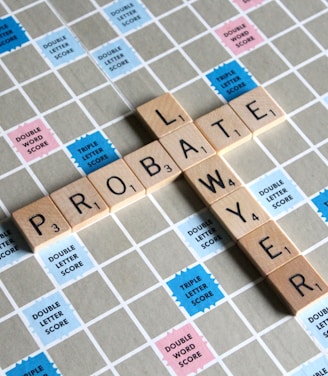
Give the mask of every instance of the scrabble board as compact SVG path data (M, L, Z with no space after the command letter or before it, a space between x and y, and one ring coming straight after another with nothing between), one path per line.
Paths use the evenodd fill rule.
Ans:
M328 376L328 297L326 293L328 278L328 135L327 118L328 95L327 34L328 17L327 0L69 0L0 0L0 374L8 376L74 375L204 375L264 375ZM260 226L245 230L228 216L249 223L244 215L250 213ZM76 210L94 212L81 220L61 201L69 196ZM40 241L40 235L50 216L52 225L49 237ZM280 259L283 248L286 259L276 265L263 258L263 249L270 260ZM248 125L254 118L265 124ZM218 145L213 131L222 134ZM211 195L223 189L222 198ZM267 103L277 105L262 112ZM312 279L304 278L303 270L310 273ZM92 202L84 199L93 191ZM278 252L272 244L280 243Z

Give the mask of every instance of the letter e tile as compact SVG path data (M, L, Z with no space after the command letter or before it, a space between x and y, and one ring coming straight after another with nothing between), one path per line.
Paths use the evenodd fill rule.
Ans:
M258 87L250 91L229 102L229 104L232 108L243 121L251 131L255 135L259 134L280 123L285 119L285 113L272 97L268 93L263 87Z
M166 93L136 108L138 114L142 118L156 138L159 138L177 129L182 126L192 122L193 121L189 115L178 102L173 95L169 93Z
M263 275L267 275L299 255L301 254L292 241L287 236L275 221L271 220L256 229L243 237L238 241L238 245L255 265Z
M252 195L245 187L241 187L212 204L210 208L214 215L221 223L234 240L238 240L239 239L271 219L264 209L256 200Z
M314 269L308 261L302 256L298 256L273 272L267 276L269 282L276 290L280 296L285 302L293 314L297 314L301 310L322 297L328 293L328 285Z
M91 183L86 177L84 177L50 194L51 199L53 200L72 228L73 231L77 231L91 224L107 215L109 211L108 207Z
M13 218L22 233L33 251L37 251L62 237L66 236L71 232L71 228L56 206L48 196L46 196L12 213Z

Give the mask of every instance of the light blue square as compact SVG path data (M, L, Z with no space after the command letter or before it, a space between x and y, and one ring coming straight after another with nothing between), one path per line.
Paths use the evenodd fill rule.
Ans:
M36 301L30 306L22 311L33 331L40 339L44 345L47 345L54 341L69 335L69 333L78 328L80 324L73 310L70 306L64 299L60 292L55 292L53 294Z
M323 355L318 358L308 363L303 365L300 369L295 372L291 373L291 376L321 376L328 375L328 358Z
M249 187L252 192L261 205L267 210L272 217L275 217L282 213L292 209L297 204L301 202L304 198L298 190L296 184L281 170L278 169L263 176Z
M227 233L210 212L207 209L206 211L190 216L187 220L181 223L178 227L186 242L189 247L195 250L196 253L202 258L214 253L224 250L231 241L231 239Z
M117 0L107 7L104 10L107 15L112 23L118 28L120 32L124 34L132 30L139 28L147 22L151 21L151 18L146 9L139 1L135 0Z
M38 40L37 43L43 54L52 64L55 67L59 66L63 64L71 62L85 53L82 47L78 41L71 33L67 28L65 28L58 31L53 32Z
M328 107L328 94L326 94L323 98L323 100L327 107Z
M11 265L21 260L24 256L28 256L30 253L28 246L15 225L9 220L0 223L0 270L6 266Z
M304 310L303 309L299 315L300 319L303 323L312 336L316 338L319 343L326 349L328 349L328 296L321 299Z
M44 249L38 254L46 267L56 280L59 285L61 285L69 281L82 277L84 273L94 267L94 266L85 247L80 244L74 235L70 235L50 246Z
M133 50L124 40L117 40L117 41L108 43L103 46L92 53L93 58L95 59L97 63L106 75L111 79L115 79L130 72L141 64L141 63L135 52Z

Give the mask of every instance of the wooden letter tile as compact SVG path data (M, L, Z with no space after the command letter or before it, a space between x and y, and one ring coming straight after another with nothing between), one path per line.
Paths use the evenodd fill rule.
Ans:
M19 209L12 214L14 220L33 251L37 251L62 237L66 236L71 232L71 228L56 206L48 196L46 196L24 207Z
M292 259L300 255L300 252L279 226L273 221L269 221L250 233L241 238L238 242L238 246L243 250L248 257L255 265L263 275L267 275L291 260Z
M167 152L159 142L160 141L155 141L142 147L124 157L124 160L146 189L146 193L150 193L171 182L177 178L181 173L181 171Z
M270 128L282 122L285 118L285 113L281 108L267 92L263 87L258 87L229 102L229 104L238 115L252 132L255 135L265 131Z
M145 194L145 189L141 183L124 161L123 159L120 159L88 175L88 178L100 194L109 207L110 211L114 211L119 209L144 196Z
M241 187L220 199L211 205L211 210L219 221L220 221L234 240L237 240L254 230L269 220L270 218L268 214L245 187Z
M328 285L314 269L308 261L302 256L298 256L275 271L273 273L269 274L267 278L290 309L293 314L297 314L302 309L314 302L328 293Z
M138 113L147 125L150 130L155 136L157 139L188 123L192 122L191 118L188 114L173 96L169 92L162 95L136 108Z
M201 131L219 154L230 150L238 146L252 138L252 134L248 128L236 114L229 105L224 105L195 120L195 124Z
M102 218L108 214L109 209L101 197L88 179L84 177L52 193L50 196L75 232L90 224Z
M209 158L186 170L184 173L186 179L200 196L206 205L210 205L227 194L241 186L241 182L222 158L217 155L215 155Z
M160 137L160 142L168 152L179 167L183 171L191 167L205 159L215 155L215 151L213 148L193 123L191 123L161 138Z

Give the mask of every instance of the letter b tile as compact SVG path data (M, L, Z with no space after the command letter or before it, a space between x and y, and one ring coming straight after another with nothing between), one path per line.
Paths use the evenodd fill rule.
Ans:
M181 171L170 156L159 142L160 141L154 141L125 156L124 159L127 164L140 181L145 188L147 193L150 193L171 182L177 178L180 175Z
M238 245L250 259L263 275L267 275L291 260L300 254L299 250L297 248L278 225L273 221L269 221L243 237L238 241Z

